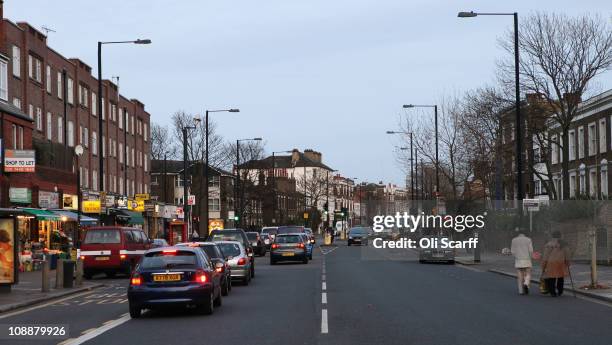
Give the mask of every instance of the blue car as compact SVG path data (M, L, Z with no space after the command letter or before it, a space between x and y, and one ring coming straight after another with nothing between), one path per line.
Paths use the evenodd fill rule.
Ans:
M306 246L308 259L312 260L313 254L314 245L307 234L300 234L300 235L303 239Z
M127 292L130 317L135 318L140 317L142 309L152 309L170 306L193 306L205 314L212 314L214 307L221 306L222 292L222 280L223 274L216 269L221 267L222 263L213 264L204 251L198 247L177 246L151 249L146 251L132 274Z

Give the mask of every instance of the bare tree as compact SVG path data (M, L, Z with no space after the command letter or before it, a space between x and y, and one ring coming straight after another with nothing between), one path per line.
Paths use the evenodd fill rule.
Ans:
M594 78L612 67L612 28L610 23L599 16L584 15L576 17L568 17L564 15L537 13L522 20L519 32L520 66L521 88L525 91L542 95L552 113L551 117L558 126L563 139L561 143L567 143L570 125L577 115L579 102L588 91ZM509 54L507 59L500 62L501 72L501 81L508 87L514 82L514 60L510 58L514 53L514 36L510 33L500 40L500 44ZM561 145L562 155L563 197L569 198L569 145Z
M151 126L151 139L150 143L151 147L151 156L153 160L174 159L179 157L177 142L177 138L171 136L169 130L167 126L163 126L157 123L153 123Z
M173 135L180 144L180 156L182 157L183 128L188 127L195 127L195 129L189 129L188 132L187 144L188 160L193 161L204 162L206 154L206 134L205 123L196 121L195 119L201 119L199 115L193 114L189 114L183 111L178 111L172 115ZM224 155L225 145L222 137L216 133L216 125L213 121L209 121L209 136L208 140L209 152L209 165L215 167L221 167L226 158Z

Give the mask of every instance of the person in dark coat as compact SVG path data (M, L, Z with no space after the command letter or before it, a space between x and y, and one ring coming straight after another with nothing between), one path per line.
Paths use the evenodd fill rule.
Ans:
M567 243L561 239L561 233L558 231L554 231L552 235L552 239L545 245L542 262L543 272L543 276L548 292L554 297L560 296L563 294L564 286L564 279L569 273L569 249Z

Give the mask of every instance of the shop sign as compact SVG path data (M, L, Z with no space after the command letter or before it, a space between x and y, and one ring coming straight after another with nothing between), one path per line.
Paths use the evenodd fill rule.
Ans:
M116 200L116 204L117 208L127 208L128 204L128 199L125 197L117 197Z
M63 197L63 208L66 209L76 209L77 201L77 196L75 195L64 194Z
M141 200L145 201L150 199L150 195L148 194L135 194L135 199L137 200Z
M129 210L137 212L144 212L145 210L145 204L144 200L129 200L128 203L128 210Z
M160 207L160 212L163 218L169 219L176 218L177 211L177 207L173 205L165 205Z
M209 232L213 230L219 230L224 229L224 220L222 219L209 219L208 224L208 230Z
M177 207L176 210L177 218L180 219L184 219L184 212L183 207Z
M98 214L101 213L101 205L100 200L88 200L82 202L82 209L83 213L94 213Z
M52 209L56 209L59 208L59 194L55 192L51 192L39 191L39 199L38 203L40 208Z
M189 195L188 198L188 205L192 206L196 204L196 200L195 195Z
M5 150L4 165L4 172L35 172L35 150Z
M2 263L0 266L0 284L11 284L15 283L17 263L18 258L16 256L16 243L15 234L14 219L10 218L0 219L0 262Z
M17 203L19 203L30 204L32 200L32 194L30 189L26 188L9 188L9 196L10 202Z
M113 195L106 195L105 198L105 204L104 202L105 207L114 207L115 205L115 196Z

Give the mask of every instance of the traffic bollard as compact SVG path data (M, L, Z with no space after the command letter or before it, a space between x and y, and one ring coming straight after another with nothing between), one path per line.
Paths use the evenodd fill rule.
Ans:
M58 289L63 287L63 275L64 277L63 267L64 259L59 259L57 260L56 271L55 288Z
M83 261L77 258L76 264L76 268L75 281L76 286L81 286L83 282Z
M44 262L43 260L42 275L42 284L41 291L44 292L49 292L50 290L50 262L46 260Z

